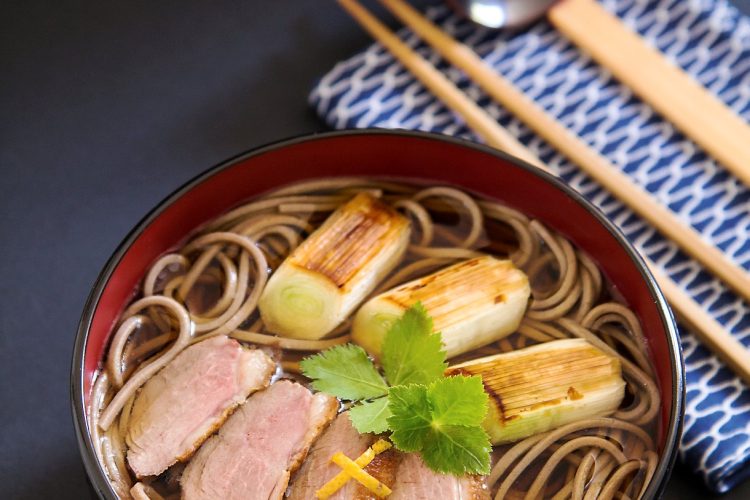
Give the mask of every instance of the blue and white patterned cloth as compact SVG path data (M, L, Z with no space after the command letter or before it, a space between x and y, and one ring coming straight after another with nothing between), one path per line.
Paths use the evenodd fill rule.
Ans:
M427 12L442 28L473 48L486 61L638 183L746 269L750 269L750 191L640 100L543 21L519 33L487 31L461 21L440 6ZM698 80L745 119L750 121L750 21L724 0L603 0L603 5ZM470 130L427 91L377 43L336 66L316 85L309 99L321 117L334 128L384 127L433 131L477 140ZM650 257L746 345L750 345L750 306L733 294L588 177L488 97L458 70L447 66L411 32L402 29L400 36L423 56L443 70L445 74L574 187L601 208L619 226L641 252ZM722 493L750 475L750 389L717 360L689 331L682 330L682 343L687 369L687 407L680 459L703 477L709 488Z

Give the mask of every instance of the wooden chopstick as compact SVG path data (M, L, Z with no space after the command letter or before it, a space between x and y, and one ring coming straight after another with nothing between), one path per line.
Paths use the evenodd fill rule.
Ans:
M509 81L483 62L475 52L446 34L402 0L380 0L384 5L448 61L465 72L493 98L521 120L637 214L657 228L664 235L750 303L750 273L736 265L722 252L705 241L699 233L683 222L671 211L633 182L611 163L520 91Z
M539 159L513 136L504 129L497 126L496 121L464 94L454 91L455 87L444 75L437 70L427 61L419 57L409 56L413 52L399 38L382 25L360 5L356 2L343 0L338 2L357 19L370 33L378 33L378 39L391 53L395 55L410 72L421 81L430 81L429 90L450 108L462 110L461 114L468 127L483 137L488 145L501 149L532 164L540 164Z
M704 342L721 359L739 376L746 382L750 384L750 351L746 349L676 284L644 256L659 285L678 317L688 325ZM362 27L381 43L408 69L429 64L414 52L355 0L337 0ZM434 91L436 87L432 75L433 71L422 71L413 75L438 97L451 96L444 103L459 115L464 116L463 99L457 98L458 94L465 96L455 85L443 78L443 83L439 86L440 96ZM464 45L452 47L459 54L471 59L478 57ZM588 153L570 157L580 163L580 158L588 159L592 156ZM489 128L504 130L493 118ZM629 180L613 168L608 168L625 178L631 189L636 189ZM477 105L471 101L471 113L476 113ZM382 0L390 7L397 0ZM545 169L537 159L533 164ZM546 121L550 118L545 115L538 119ZM415 32L419 32L417 28L407 22ZM567 135L571 135L567 129L561 128ZM509 86L502 78L499 83ZM678 220L668 212L673 221ZM599 174L610 173L597 170ZM522 93L523 101L528 101ZM505 136L499 134L495 132L495 136ZM423 61L417 64L416 60ZM479 108L482 113L487 113ZM647 195L646 199L651 202Z
M664 55L649 45L594 0L565 0L556 3L548 12L548 18L557 29L609 71L620 81L688 136L744 183L750 187L750 126L721 101L674 64L670 63Z
M679 320L698 336L707 347L715 354L737 375L748 384L750 384L750 350L729 333L711 316L683 290L650 260L646 256L642 256L647 263L658 284Z

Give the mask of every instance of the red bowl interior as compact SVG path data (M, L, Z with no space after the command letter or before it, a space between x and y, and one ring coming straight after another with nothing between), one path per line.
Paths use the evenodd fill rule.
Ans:
M675 399L681 387L675 362L679 357L671 315L643 264L631 249L594 208L550 177L489 149L423 134L370 131L307 137L264 148L230 161L193 181L169 198L132 233L110 263L108 280L106 270L100 279L100 295L96 301L96 289L88 308L94 307L85 342L83 363L83 397L87 405L94 373L100 365L108 338L117 319L150 264L160 255L183 240L192 230L242 201L284 184L311 178L359 175L416 179L456 185L498 200L540 220L566 236L595 259L642 322L660 380L663 430L674 419ZM662 449L666 438L662 432Z

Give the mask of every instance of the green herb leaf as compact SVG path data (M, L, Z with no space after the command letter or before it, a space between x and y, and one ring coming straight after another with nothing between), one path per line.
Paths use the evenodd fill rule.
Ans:
M427 466L438 472L460 475L468 473L485 475L490 473L490 455L491 449L488 436L482 427L448 426L443 426L438 430L432 431L430 437L425 440L421 455Z
M401 451L412 452L421 450L429 430L432 419L432 414L426 386L422 385L402 386L392 387L389 393L389 408L391 415L387 420L389 426L393 431L391 439Z
M312 385L316 390L334 395L342 399L350 400L373 399L387 394L388 388L385 382L363 349L353 344L348 344L333 347L313 356L304 359L301 363L301 367L305 376L313 380Z
M350 419L353 425L360 434L367 433L374 433L379 434L385 432L389 429L387 419L390 415L390 411L388 407L388 397L383 397L372 401L362 403L350 409L349 414Z
M433 323L425 308L421 304L417 303L404 312L402 317L394 323L385 337L382 347L381 361L386 378L391 386L395 386L407 384L428 384L443 377L447 365L440 334L433 333Z
M427 391L429 400L431 404L434 421L441 425L455 425L480 426L485 418L488 410L488 397L484 390L481 376L453 376L445 378L436 383L429 386Z
M349 414L353 426L361 433L381 433L392 430L391 439L400 451L420 453L426 465L435 471L460 475L467 473L489 474L491 448L488 436L481 426L487 412L488 399L479 376L467 377L463 376L443 377L447 365L440 334L434 333L432 321L423 306L418 303L406 311L393 325L384 339L381 360L390 388L361 347L351 344L334 347L302 361L301 366L304 374L311 379L314 389L348 400L361 402L352 407Z
M418 385L392 387L389 394L389 408L392 414L387 420L392 432L391 439L399 450L408 452L419 451L426 464L434 470L458 475L468 473L489 474L491 447L488 436L480 425L486 414L488 401L479 377L469 377L457 376L438 380L428 386Z

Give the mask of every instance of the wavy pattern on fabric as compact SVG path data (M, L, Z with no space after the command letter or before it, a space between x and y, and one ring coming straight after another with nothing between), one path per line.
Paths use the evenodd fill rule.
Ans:
M519 33L496 33L471 26L439 6L427 12L443 29L473 48L481 57L663 203L746 269L750 269L750 191L652 110L543 21ZM603 0L603 5L703 84L741 116L750 121L750 22L724 0ZM401 30L402 39L435 65L576 189L602 209L618 225L639 250L650 257L745 345L750 345L750 306L733 294L649 226L488 97L458 70L447 66L410 31ZM437 101L377 43L334 67L315 87L309 99L321 117L334 128L378 127L416 129L476 139L458 118ZM704 478L709 487L722 493L750 474L750 391L688 331L682 330L682 342L687 368L687 409L680 458Z

